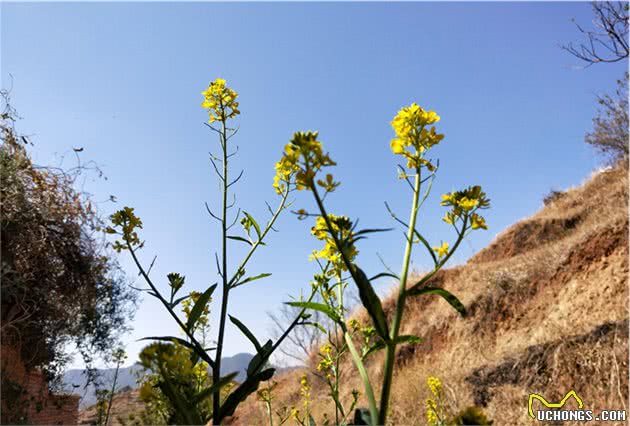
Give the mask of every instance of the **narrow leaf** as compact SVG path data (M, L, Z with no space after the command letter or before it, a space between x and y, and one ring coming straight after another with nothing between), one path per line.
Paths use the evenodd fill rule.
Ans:
M251 246L252 244L252 242L245 238L240 236L227 236L228 239L230 239L238 241L244 242Z
M371 417L368 409L364 408L357 408L355 411L353 425L371 425L372 423Z
M231 315L228 315L231 322L238 327L241 332L250 340L256 349L257 354L258 353L262 352L262 348L260 344L256 338L250 330L239 320Z
M209 387L203 390L196 395L192 399L192 404L195 405L212 395L215 391L219 390L226 385L230 384L233 380L238 374L238 372L233 372L223 377L216 383L214 383Z
M309 309L321 312L327 315L329 318L338 323L340 321L339 317L336 312L326 305L321 303L311 302L301 302L298 301L294 302L285 302L285 304L295 307Z
M392 273L386 272L382 272L384 273L380 273L370 278L369 281L372 281L381 278L386 277L390 277L399 280L399 277L396 275Z
M268 340L265 344L250 361L247 368L247 375L252 376L256 375L264 365L271 351L273 345L272 340Z
M259 239L260 239L261 233L260 228L258 224L255 220L249 213L245 212L243 212L246 217L247 217L254 227L256 231L258 238Z
M364 229L357 232L353 233L353 235L361 235L370 233L383 232L388 232L394 229L392 228L378 228L374 229Z
M233 288L244 284L249 282L268 277L272 275L271 273L261 273L261 274L243 279L243 280L238 282L232 286Z
M301 325L308 325L312 326L316 328L320 331L325 334L327 333L327 331L323 326L318 323L309 321L305 321L307 322L302 322Z
M416 288L412 287L412 288L408 290L408 295L413 296L417 296L425 294L434 294L440 296L444 299L464 318L467 314L465 306L460 302L458 298L448 291L442 288L428 287Z
M261 381L266 381L272 378L275 372L275 369L271 368L263 371L253 376L249 377L231 393L226 399L220 409L219 418L219 422L221 423L225 417L233 415L235 410L239 404L245 400L249 395L257 390Z
M195 304L190 313L188 320L186 324L188 330L193 330L197 321L201 315L209 300L217 286L217 284L213 284L201 295Z
M381 340L370 347L362 356L362 360L366 359L368 356L386 347L386 344Z
M184 300L190 297L189 295L185 296L184 296L177 299L170 304L171 308L173 308L175 307Z
M380 299L376 294L366 275L358 266L354 265L355 269L355 274L352 275L355 277L355 282L358 288L361 301L373 320L374 326L377 332L382 339L387 342L389 339L389 335L387 323Z
M419 344L425 341L421 338L417 336L409 335L401 335L396 338L395 342L398 344L402 343L411 344Z

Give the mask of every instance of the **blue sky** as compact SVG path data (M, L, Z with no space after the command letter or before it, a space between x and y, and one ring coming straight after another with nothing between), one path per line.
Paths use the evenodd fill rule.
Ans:
M216 280L213 252L218 246L219 229L209 219L203 204L218 205L220 193L208 159L208 151L218 152L218 141L206 127L201 94L210 81L222 76L241 96L240 134L233 140L240 148L233 171L246 170L237 188L238 204L261 221L267 217L264 201L277 202L272 186L273 166L294 130L320 130L320 139L338 164L333 173L343 184L328 200L329 211L360 219L363 227L393 226L382 202L387 201L403 217L407 217L411 192L396 177L397 160L388 149L392 133L389 123L399 108L415 102L442 115L438 129L447 136L433 154L442 161L432 196L420 216L420 228L432 243L454 239L449 226L441 222L440 194L472 184L482 184L493 204L485 216L491 230L472 234L451 262L460 264L491 241L502 229L540 209L545 193L580 183L600 162L583 140L596 110L596 95L611 90L628 62L584 68L581 63L558 46L581 38L570 18L587 25L592 18L589 3L187 3L62 3L1 3L2 85L12 89L12 101L22 117L18 130L33 136L33 156L39 164L54 164L73 147L84 147L83 160L99 162L108 180L91 179L84 185L99 201L116 194L118 204L101 204L103 215L129 204L144 221L145 263L158 256L152 276L165 287L165 275L174 270L187 276L188 290L201 290ZM310 235L310 222L301 222L289 213L280 219L277 232L248 268L251 273L271 272L274 276L233 291L229 309L258 334L267 335L270 325L265 314L307 287L316 267L307 260L309 253L320 245ZM143 345L136 338L179 333L159 304L146 296L136 315L133 332L124 337L132 362ZM401 231L377 235L360 245L359 262L368 273L381 272L377 252L397 271L404 247ZM233 327L227 333L226 355L253 350ZM416 248L413 267L424 271L430 266L428 256ZM314 208L308 193L295 193L296 207ZM119 259L132 280L137 274L124 252ZM235 266L242 253L236 243L230 265ZM383 294L393 285L383 280L378 289Z

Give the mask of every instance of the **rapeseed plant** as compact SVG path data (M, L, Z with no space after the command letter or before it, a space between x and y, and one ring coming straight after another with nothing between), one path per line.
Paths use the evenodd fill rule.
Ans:
M339 328L361 378L368 403L368 410L358 410L355 418L370 425L385 424L388 415L396 347L401 344L415 344L422 341L420 337L400 335L400 326L403 318L406 298L426 294L433 294L442 297L463 316L467 310L457 298L445 289L427 286L427 282L449 259L469 232L479 229L488 229L480 210L489 208L489 201L480 186L471 186L464 190L445 194L442 198L442 205L450 208L443 220L453 228L457 236L452 246L447 241L432 247L416 226L419 209L428 198L439 165L426 155L445 138L433 124L439 122L441 116L414 103L401 109L391 122L395 135L390 144L391 152L406 159L406 166L399 165L399 177L405 180L413 190L409 222L401 220L386 206L394 220L405 227L407 231L401 273L382 272L369 279L355 262L358 254L356 243L370 233L378 232L384 229L357 230L349 218L328 213L324 203L326 197L340 186L329 172L324 179L317 177L322 168L337 165L324 150L318 132L297 132L285 147L283 155L277 164L274 185L277 191L292 183L297 189L310 191L314 198L318 213L314 215L303 208L297 211L300 218L315 216L317 220L311 232L317 239L326 242L323 249L314 251L311 258L321 261L322 274L316 276L316 288L322 290L324 304L309 302L289 302L293 306L324 312ZM348 273L358 289L360 298L372 321L372 328L365 330L365 346L359 353L345 319L342 298L346 282L343 273ZM399 281L398 297L391 322L387 320L380 301L372 286L372 281L384 277L393 277ZM409 268L413 246L419 242L426 248L434 263L434 268L415 283L408 285ZM378 404L363 361L370 354L382 349L386 350L381 387L380 400ZM321 371L331 367L329 359L323 358L319 365ZM331 297L330 288L337 289L336 297ZM329 279L334 277L336 282L330 286ZM423 193L423 183L427 186Z
M208 112L207 127L219 137L220 156L211 155L210 160L221 184L221 199L220 210L217 214L206 204L207 211L220 225L220 252L216 254L217 275L221 279L201 292L191 292L184 296L177 296L184 286L185 277L177 273L168 274L167 278L170 288L170 295L166 296L162 294L149 276L150 268L144 268L136 252L144 246L138 234L143 224L132 208L126 207L111 216L112 225L105 230L121 237L112 244L116 251L128 250L133 260L149 288L143 290L159 300L184 333L184 338L171 336L149 337L151 339L180 345L188 351L190 360L178 366L188 371L189 361L193 372L201 373L200 366L209 367L213 375L193 394L184 394L174 387L165 382L165 394L185 424L204 424L211 419L214 424L220 424L227 417L233 414L237 406L259 387L260 383L271 379L276 369L268 367L268 359L295 327L308 322L304 307L276 342L269 340L262 345L251 331L237 318L228 314L229 296L236 288L272 275L266 272L248 276L245 269L256 250L265 245L264 241L281 213L289 207L287 200L291 191L301 189L300 183L309 179L301 171L298 163L292 164L290 159L296 157L288 146L286 164L276 167L279 177L274 185L281 198L275 210L269 207L271 217L261 227L251 214L239 211L230 218L230 211L234 206L234 202L229 202L230 188L237 183L243 173L232 178L229 172L229 161L236 152L231 152L231 139L236 135L238 128L231 123L240 113L237 92L227 85L226 79L216 78L203 93L202 107ZM248 366L246 379L236 387L233 382L236 372L225 375L221 366L227 318L252 342L256 353ZM210 348L205 344L208 321L209 304L220 282L221 303L218 315L218 331L214 347ZM312 155L308 158L310 171L333 164L312 145L316 137L306 134L296 140L296 149L301 147ZM228 269L228 244L231 240L245 244L250 247L234 271ZM173 358L167 353L161 366L163 377L172 366ZM245 235L237 235L228 233L239 220ZM197 409L211 396L212 409ZM175 310L180 303L184 309L185 320ZM332 187L334 182L326 179L325 185Z

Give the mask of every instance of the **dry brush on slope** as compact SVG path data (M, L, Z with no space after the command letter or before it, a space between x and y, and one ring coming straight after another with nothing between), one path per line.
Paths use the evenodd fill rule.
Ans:
M467 264L441 271L432 279L431 285L442 286L460 297L470 313L467 319L457 318L441 299L415 298L407 301L408 314L400 332L422 336L426 340L421 345L403 347L398 353L390 420L391 425L424 424L424 401L429 395L424 382L429 375L440 377L445 383L454 405L459 409L473 405L481 406L496 425L530 424L527 409L528 394L535 392L545 396L549 401L558 400L571 389L576 391L588 409L627 409L628 390L628 171L623 166L598 172L586 183L546 202L544 208L532 216L515 224L497 236L493 243L469 260ZM294 371L277 378L274 404L276 408L300 406L299 378L303 371ZM323 383L312 375L312 411L319 425L325 412L331 413L333 408ZM236 414L235 424L266 424L262 404L252 395ZM351 388L361 389L358 376L354 375L343 384L342 398L351 401ZM376 354L368 365L375 380L383 373L378 370L382 354ZM382 305L391 311L393 294ZM349 359L346 370L354 371Z

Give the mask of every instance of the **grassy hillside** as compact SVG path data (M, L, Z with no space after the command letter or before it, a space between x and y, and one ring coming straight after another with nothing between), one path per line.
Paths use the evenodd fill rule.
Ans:
M424 401L430 395L425 383L428 375L442 378L454 408L480 405L496 425L523 425L533 423L526 413L529 393L541 393L548 401L559 401L571 388L581 397L587 409L627 409L628 386L628 178L626 169L616 168L599 172L581 186L548 198L540 212L515 224L497 236L493 242L463 265L440 271L429 284L443 287L458 295L469 311L468 318L458 318L442 299L428 297L408 299L406 318L400 333L422 336L426 341L419 345L402 347L397 356L397 365L392 392L390 424L425 424ZM275 378L279 384L275 391L274 408L300 407L299 378L305 371L294 371ZM333 408L322 380L311 374L316 369L310 368L314 417L320 425L324 413L333 414ZM263 406L253 395L237 411L233 424L246 425L266 424ZM342 394L349 403L351 388L363 389L353 367L347 359L349 375L343 382ZM380 383L383 353L372 357L369 368L373 383ZM383 304L391 315L395 298L393 293Z

